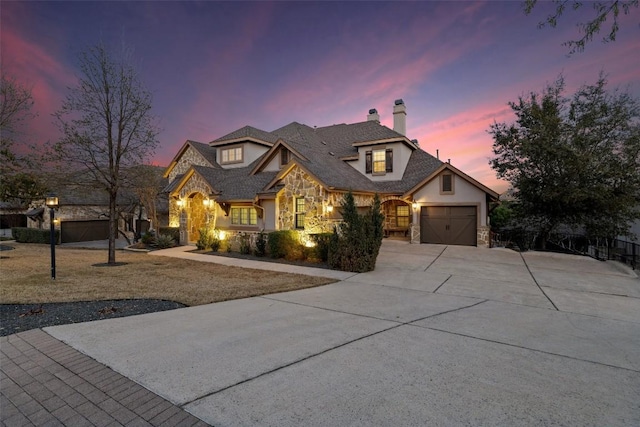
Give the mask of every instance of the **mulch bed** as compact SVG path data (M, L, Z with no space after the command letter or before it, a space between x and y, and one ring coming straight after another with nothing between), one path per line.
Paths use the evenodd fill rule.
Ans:
M36 328L120 317L170 310L185 307L185 305L171 301L152 299L138 299L136 300L111 300L80 302L50 303L40 304L0 304L0 337Z
M259 257L259 256L248 254L242 254L238 252L222 252L202 251L194 250L193 252L209 255L243 259L250 260L283 264L295 265L299 266L319 268L327 269L331 269L326 262L314 262L299 260L287 260L283 258L272 258L268 256Z

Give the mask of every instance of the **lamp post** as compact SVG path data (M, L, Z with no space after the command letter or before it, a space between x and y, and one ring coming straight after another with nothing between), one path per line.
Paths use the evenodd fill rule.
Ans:
M50 209L50 234L51 256L51 277L54 281L56 276L55 253L55 247L56 241L55 234L54 213L54 209L59 206L59 202L58 197L54 194L49 194L46 198L45 203Z

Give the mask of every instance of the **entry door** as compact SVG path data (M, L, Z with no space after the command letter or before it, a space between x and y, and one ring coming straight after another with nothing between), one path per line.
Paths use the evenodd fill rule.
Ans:
M466 245L477 246L476 206L429 206L421 208L421 216L420 220L421 232L421 243L445 244L456 245Z

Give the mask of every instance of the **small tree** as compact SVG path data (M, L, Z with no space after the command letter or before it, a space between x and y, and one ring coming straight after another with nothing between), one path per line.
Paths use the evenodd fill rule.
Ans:
M125 51L118 59L102 44L81 53L79 60L80 75L77 86L70 88L61 108L54 115L64 137L53 146L53 158L69 167L88 171L101 190L107 192L109 199L109 240L108 263L115 264L115 241L118 231L117 199L122 186L122 171L128 167L144 163L153 152L157 144L156 136L158 132L151 114L152 100L151 94L143 86L136 71L130 63L130 55Z
M379 196L375 195L373 203L366 215L359 215L352 192L350 190L344 197L342 204L342 211L343 221L334 232L329 244L328 263L333 268L345 271L361 272L372 271L375 267L376 261L382 241L384 216L381 212L381 206Z
M517 103L509 103L516 116L515 124L495 123L489 132L494 138L493 151L495 156L490 162L498 177L508 180L516 190L514 212L522 222L529 224L539 232L543 249L549 236L560 224L575 228L584 228L589 235L596 237L609 237L627 233L630 222L639 217L640 195L640 114L639 102L626 93L606 91L606 81L602 75L596 84L583 86L570 98L563 97L564 81L561 77L556 83L547 87L542 94L532 93L527 97L521 97Z

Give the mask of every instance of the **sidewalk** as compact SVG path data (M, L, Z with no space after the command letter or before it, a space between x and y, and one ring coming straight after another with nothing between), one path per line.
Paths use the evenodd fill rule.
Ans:
M111 369L56 339L40 329L36 329L0 338L0 412L3 426L175 426L209 426L206 423Z

